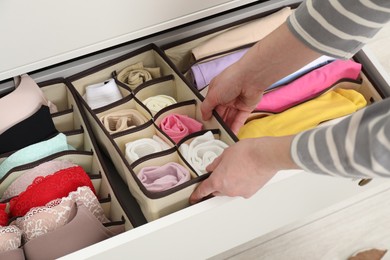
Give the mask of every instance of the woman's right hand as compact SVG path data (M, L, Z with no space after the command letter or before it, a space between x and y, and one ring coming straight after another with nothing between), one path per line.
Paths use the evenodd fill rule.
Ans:
M212 111L214 108L221 117L231 129L236 134L240 128L245 122L260 100L262 95L263 90L258 86L252 84L252 80L248 77L248 73L244 70L239 61L227 68L210 82L207 94L201 106L202 115L204 120L210 119L212 115Z

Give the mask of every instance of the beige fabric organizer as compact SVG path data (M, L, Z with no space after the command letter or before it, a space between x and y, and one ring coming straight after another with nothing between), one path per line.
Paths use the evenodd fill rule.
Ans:
M0 181L0 196L9 185L26 171L44 162L52 160L66 160L82 167L90 177L96 191L99 200L106 216L111 222L106 225L101 227L102 230L115 230L114 235L133 228L133 224L130 221L129 213L125 212L122 205L118 200L117 196L118 192L114 190L112 184L106 175L107 169L102 162L101 155L97 148L96 142L91 135L90 127L85 119L84 111L79 109L79 104L76 100L73 94L65 83L64 79L55 79L39 84L46 98L54 103L58 107L58 112L52 114L53 121L57 130L63 133L67 136L67 142L77 150L62 151L33 162L16 167L7 172L5 176ZM58 246L58 254L50 257L59 257L83 248L72 248L70 252L68 248L63 248L60 243ZM44 236L51 236L57 231L53 231L38 239L45 239ZM37 243L32 240L25 245L31 249L31 243Z
M199 177L189 164L185 161L177 150L178 146L164 133L160 130L158 126L164 116L173 113L184 114L203 123L203 130L213 130L218 138L228 144L233 144L236 140L234 135L224 125L220 119L215 118L206 122L202 122L200 110L201 97L187 85L162 52L154 45L149 45L135 51L68 78L71 85L77 91L97 139L105 152L109 156L123 180L126 180L130 191L137 200L146 219L151 221L189 206L188 200L191 193L199 182L208 177L208 173ZM93 110L88 105L83 99L86 86L105 81L126 67L142 61L145 67L161 67L161 77L147 81L136 88L132 91L123 84L117 80L118 86L122 89L123 99L106 106ZM176 162L187 168L190 172L192 177L190 181L165 191L153 193L146 190L136 175L142 167L152 165L161 165L168 162ZM129 108L136 109L146 117L149 121L143 125L119 133L111 134L105 129L99 119L103 115L122 108ZM125 157L125 143L144 137L150 137L155 134L160 137L168 143L171 148L167 150L144 157L130 164ZM169 95L175 98L178 103L164 108L154 116L140 101L157 94Z

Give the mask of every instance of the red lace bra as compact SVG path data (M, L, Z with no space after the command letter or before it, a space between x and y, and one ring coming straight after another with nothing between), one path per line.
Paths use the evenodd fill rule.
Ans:
M34 179L33 183L29 185L27 189L18 196L11 199L10 202L10 214L13 216L23 216L32 208L42 206L51 201L56 199L68 196L69 193L76 190L81 186L88 186L96 195L96 192L90 179L81 166L75 166L61 170L51 175L43 177L38 177Z
M6 226L8 223L9 218L7 212L5 211L6 207L6 204L0 204L0 226Z

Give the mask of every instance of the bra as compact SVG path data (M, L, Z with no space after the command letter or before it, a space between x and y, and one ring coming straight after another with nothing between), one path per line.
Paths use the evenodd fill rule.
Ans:
M52 138L48 140L33 144L26 147L13 153L3 161L0 165L0 179L10 170L15 167L38 160L52 154L66 150L75 149L68 145L66 137L63 133L59 133L59 134Z
M89 177L85 172L81 166L75 166L61 170L51 175L44 177L37 177L29 187L17 197L13 197L10 201L10 214L13 216L23 216L32 208L42 206L53 200L67 196L71 192L77 190L78 187L87 186L96 194L94 187Z
M19 86L12 92L0 99L0 134L14 125L22 121L27 118L33 114L43 105L50 107L50 112L57 112L56 106L45 98L40 88L31 77L26 74L21 76L21 80ZM8 112L12 109L12 113Z
M51 161L45 162L33 168L26 171L9 185L1 197L3 201L4 200L11 198L18 195L25 190L26 190L29 185L33 182L35 178L40 176L43 177L54 173L60 170L72 167L76 165L68 161L53 160Z
M74 218L65 225L52 232L43 235L29 241L23 246L26 258L31 260L54 259L81 249L90 245L94 244L118 234L125 231L123 226L113 232L111 229L104 227L100 221L96 219L94 215L81 203L77 202L76 205L76 210Z
M12 225L8 226L6 226L0 227L0 252L4 252L17 249L17 248L21 246L21 236L22 234L20 230L16 226Z
M32 144L37 143L50 137L55 135L58 132L55 127L48 107L43 105L34 113L34 114L9 128L0 135L0 154L18 150Z
M15 249L2 252L0 252L0 259L15 260L24 260L26 259L24 253L24 252L22 248L17 248Z
M51 201L44 206L40 207L35 207L31 209L22 217L18 218L11 223L20 229L23 235L23 241L26 242L53 231L65 225L75 217L76 203L83 205L94 215L94 217L102 223L109 222L109 220L105 217L104 212L96 196L88 186L78 187L77 191L70 192L68 196Z
M9 218L8 215L6 211L6 206L8 205L1 203L0 206L0 226L6 226L8 223Z

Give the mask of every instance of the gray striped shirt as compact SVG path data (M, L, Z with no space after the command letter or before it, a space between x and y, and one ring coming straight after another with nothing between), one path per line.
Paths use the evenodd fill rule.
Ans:
M329 175L352 177L372 177L383 176L390 177L390 99L385 99L355 113L334 126L317 128L299 134L294 138L291 149L292 158L299 166L307 171ZM319 52L327 55L342 58L350 58L390 20L390 0L307 0L289 18L288 23L290 30L307 45Z
M384 26L390 18L390 0L307 0L301 4L297 10L288 18L288 25L291 31L300 39L313 49L321 53L339 58L350 58Z

